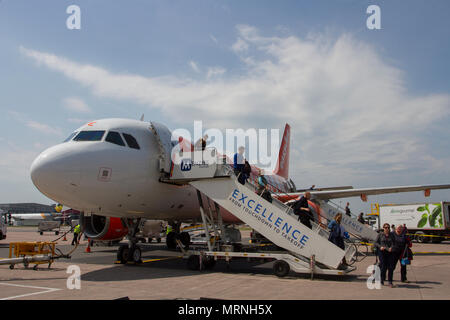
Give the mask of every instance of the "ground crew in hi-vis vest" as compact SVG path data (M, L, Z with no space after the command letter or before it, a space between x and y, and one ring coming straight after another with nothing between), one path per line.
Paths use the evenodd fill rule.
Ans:
M76 244L78 242L78 238L81 232L81 228L80 224L79 224L75 226L74 231L74 236L72 241L72 245Z

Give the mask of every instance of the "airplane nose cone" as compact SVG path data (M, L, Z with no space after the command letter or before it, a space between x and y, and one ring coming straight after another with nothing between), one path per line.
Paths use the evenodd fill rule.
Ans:
M81 178L81 173L80 162L76 153L65 148L65 146L56 146L46 150L39 155L33 162L30 169L31 178L35 186L45 195L55 200L60 199L62 195L72 192L79 186Z

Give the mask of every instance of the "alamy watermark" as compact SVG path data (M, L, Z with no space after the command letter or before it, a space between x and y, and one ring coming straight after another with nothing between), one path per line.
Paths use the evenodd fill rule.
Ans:
M81 288L81 270L79 266L77 265L71 265L67 267L66 273L71 275L67 279L66 283L67 289L71 290L75 289L80 290Z
M245 151L243 156L250 164L257 165L264 169L273 168L277 161L280 144L279 140L280 136L280 129L262 129L250 128L246 130L241 128L235 129L225 129L225 135L221 129L211 128L204 131L202 121L194 121L193 132L193 137L190 131L184 128L175 129L172 133L172 141L179 142L172 148L172 154L182 151L189 151L189 146L193 146L195 151L202 150L202 141L206 142L207 148L212 148L216 149L218 153L231 157L237 152L240 147L244 147ZM173 157L175 164L182 159Z
M371 15L366 19L366 25L369 30L380 30L381 28L381 10L379 6L377 5L371 5L367 7L366 13Z
M367 288L370 290L377 289L381 289L381 273L380 269L378 265L369 265L367 268L366 273L369 273L370 275L366 282Z
M79 6L77 5L71 5L67 7L66 12L67 14L71 14L67 17L66 22L66 27L70 30L75 30L73 29L80 30L81 28L81 10Z

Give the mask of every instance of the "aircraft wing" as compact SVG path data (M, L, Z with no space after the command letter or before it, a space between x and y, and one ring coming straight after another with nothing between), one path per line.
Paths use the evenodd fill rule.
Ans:
M312 198L324 200L331 199L339 198L360 197L365 202L368 195L374 195L387 194L409 192L420 191L424 191L426 196L428 196L431 190L450 189L450 184L445 184L443 185L428 185L406 186L391 187L369 188L354 189L332 190L319 191L311 190L308 191L311 193ZM300 195L304 193L290 193L289 196Z

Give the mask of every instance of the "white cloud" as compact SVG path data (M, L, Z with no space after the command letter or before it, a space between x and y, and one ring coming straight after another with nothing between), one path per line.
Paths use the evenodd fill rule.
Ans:
M25 123L27 127L31 128L35 130L46 134L50 134L61 135L62 133L60 128L56 128L49 125L31 120L27 120Z
M244 52L242 51L247 51L249 47L247 43L241 38L239 37L236 41L232 46L232 50L237 53Z
M216 37L214 37L211 33L209 36L211 40L217 44L218 44L218 41Z
M92 111L86 103L81 99L77 97L68 97L64 99L63 100L63 106L68 110L73 111L79 113L91 113Z
M92 119L80 118L68 118L67 121L71 123L80 125L86 123L88 123L93 120Z
M212 77L217 76L223 75L226 71L226 69L221 67L210 67L208 68L207 77L208 79Z
M23 124L27 127L39 132L50 135L62 136L62 132L61 128L49 125L44 123L29 119L29 116L26 115L22 113L14 111L9 111L8 113L14 118L18 121Z
M184 125L195 119L202 119L209 127L226 128L271 127L280 128L286 121L292 125L292 141L291 168L294 177L301 178L300 184L371 184L368 179L406 175L406 170L417 172L431 171L449 174L448 166L441 165L449 160L430 152L432 139L448 139L449 129L442 128L441 136L423 137L422 130L432 130L437 121L450 116L450 97L448 93L421 95L409 92L404 83L405 72L388 64L374 48L345 34L335 39L322 35L305 39L293 36L265 37L254 27L241 25L237 27L237 40L231 48L245 64L242 74L201 80L173 76L159 77L112 73L103 68L91 65L81 64L53 54L22 48L21 52L40 64L58 72L88 88L97 96L134 101L158 109L175 121ZM201 71L195 62L190 66L195 70Z
M192 69L197 73L201 72L200 71L200 70L196 62L192 61L190 61L189 64Z

